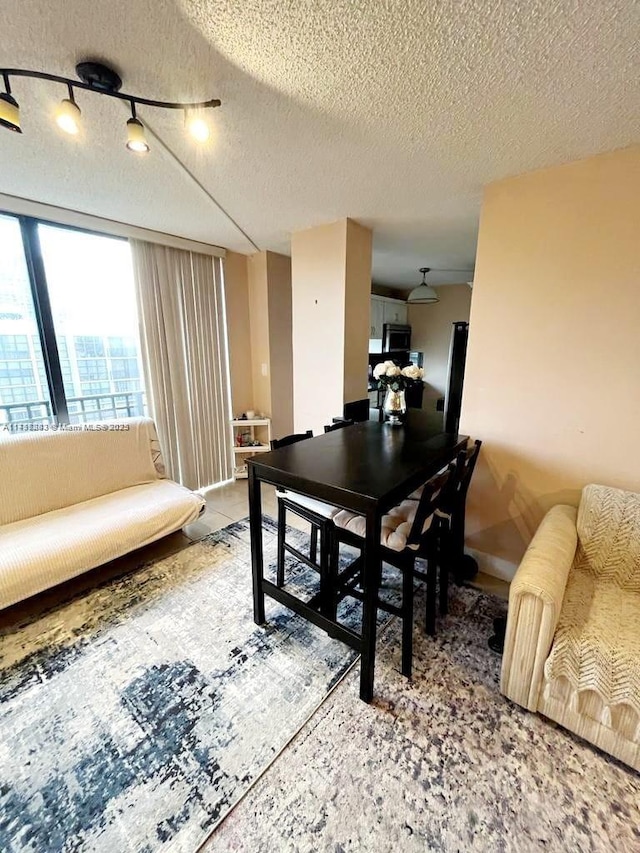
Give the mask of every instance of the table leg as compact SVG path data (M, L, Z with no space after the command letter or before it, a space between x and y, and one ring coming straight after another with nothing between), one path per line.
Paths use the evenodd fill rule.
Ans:
M252 569L253 583L253 598L254 622L259 625L265 623L265 598L262 585L263 577L262 517L261 500L261 481L256 477L253 466L248 464L248 486Z
M370 510L366 516L366 533L363 566L363 590L364 594L362 628L362 646L360 680L360 698L366 702L370 702L373 697L377 619L377 605L381 574L381 549L380 545L381 525L381 519L377 510Z

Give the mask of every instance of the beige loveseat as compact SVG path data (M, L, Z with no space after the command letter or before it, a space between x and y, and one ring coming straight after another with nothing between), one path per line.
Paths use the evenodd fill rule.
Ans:
M89 425L82 431L68 430L16 433L0 431L0 609L5 607L169 534L197 518L205 501L200 496L165 478L154 422L144 417L109 424Z
M599 485L588 485L583 491L579 508L558 505L549 511L532 541L511 585L501 681L502 693L519 704L548 717L640 771L640 495Z

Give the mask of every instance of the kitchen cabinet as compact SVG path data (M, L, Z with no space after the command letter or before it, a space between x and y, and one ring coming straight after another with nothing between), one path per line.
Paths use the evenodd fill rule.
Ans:
M403 301L390 298L372 295L370 301L370 339L382 339L383 335L383 326L387 323L407 325L407 303Z
M370 315L370 338L375 339L381 339L382 337L384 318L384 305L383 301L375 297L371 297L370 304L371 304Z
M407 325L407 303L395 300L390 300L383 303L383 320L384 324L389 323Z

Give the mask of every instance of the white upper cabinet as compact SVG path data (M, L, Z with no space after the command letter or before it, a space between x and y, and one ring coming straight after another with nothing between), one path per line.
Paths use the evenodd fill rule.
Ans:
M384 301L383 322L386 324L407 324L407 306L405 302L394 300Z
M370 301L371 305L370 320L370 339L381 339L383 334L384 314L385 303L380 299L372 296Z
M383 344L383 326L388 323L406 325L408 314L407 303L397 299L372 295L370 301L370 334L369 353L381 353Z

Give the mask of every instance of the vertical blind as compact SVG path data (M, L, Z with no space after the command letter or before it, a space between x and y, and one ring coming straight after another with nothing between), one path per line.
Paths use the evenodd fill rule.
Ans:
M191 489L200 489L231 478L229 381L224 314L221 258L131 239L138 304L142 353L149 407L156 424L169 476Z

